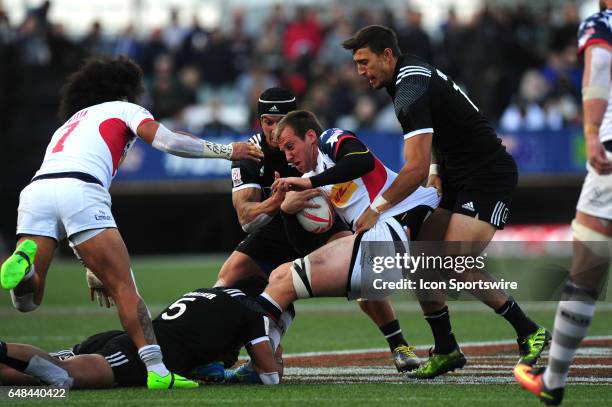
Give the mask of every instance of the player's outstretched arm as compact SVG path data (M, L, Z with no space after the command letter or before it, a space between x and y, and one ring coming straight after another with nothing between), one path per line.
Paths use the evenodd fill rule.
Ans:
M249 159L258 161L263 157L263 153L255 144L246 142L239 142L227 144L217 144L188 134L172 131L168 129L162 124L156 121L148 121L138 127L138 136L158 150L175 155L188 158L220 158L235 161L245 159Z
M254 369L258 375L262 383L266 385L270 385L279 384L282 373L282 366L278 364L269 341L263 341L247 348Z

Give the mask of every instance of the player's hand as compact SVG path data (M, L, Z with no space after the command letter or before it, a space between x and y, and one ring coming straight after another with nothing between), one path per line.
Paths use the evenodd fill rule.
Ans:
M360 216L355 225L356 233L364 232L370 229L375 225L379 218L380 214L368 207L364 213Z
M290 190L305 190L313 188L310 178L306 177L307 178L299 177L287 177L286 180Z
M115 304L113 299L106 290L103 284L94 274L90 269L86 269L86 279L90 292L90 299L93 303L95 296L98 303L101 307L105 307L109 308Z
M258 162L262 159L264 155L260 148L253 143L247 142L236 142L232 144L232 152L230 160L237 161L245 159L249 159Z
M271 187L272 194L268 199L276 205L274 206L278 209L285 198L288 188L286 184L282 183L281 178L279 172L275 171L274 176L275 174L275 180Z
M588 161L592 168L600 175L607 175L612 173L612 162L607 159L605 148L601 142L598 138L591 138L586 141L587 153Z
M430 175L427 180L426 187L434 187L436 190L439 197L442 196L442 183L441 179L439 175Z
M317 189L309 189L302 191L290 191L286 193L285 198L281 206L282 211L288 214L294 214L299 212L305 208L317 208L321 206L307 202L312 198L322 193Z

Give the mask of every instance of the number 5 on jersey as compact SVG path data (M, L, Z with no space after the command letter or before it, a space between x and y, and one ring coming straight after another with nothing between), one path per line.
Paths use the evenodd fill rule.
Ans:
M183 297L172 304L167 309L170 310L178 309L178 311L171 315L165 312L161 315L162 319L167 320L171 320L175 319L179 317L187 310L187 306L184 302L186 301L191 302L196 300L196 297Z
M64 135L60 138L58 142L53 149L52 152L53 153L61 152L63 150L65 141L69 135L73 132L80 122L78 119L77 121L76 121L65 126L65 131Z

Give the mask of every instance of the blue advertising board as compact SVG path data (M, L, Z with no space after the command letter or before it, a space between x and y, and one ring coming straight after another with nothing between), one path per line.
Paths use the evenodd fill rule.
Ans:
M584 143L580 129L573 128L560 131L505 133L500 134L504 144L517 162L521 175L582 175L585 171ZM182 158L165 154L150 147L139 141L134 146L119 171L116 181L140 182L203 181L227 179L229 185L231 162L224 160L198 159ZM403 139L399 133L360 132L359 136L386 166L398 172L403 164ZM248 136L237 138L208 136L205 138L218 143L228 143L239 140L245 140Z

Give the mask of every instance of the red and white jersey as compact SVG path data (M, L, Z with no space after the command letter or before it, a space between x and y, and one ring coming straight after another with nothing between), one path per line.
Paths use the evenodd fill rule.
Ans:
M376 198L386 191L397 176L395 172L386 167L375 155L375 168L360 178L339 184L323 186L319 188L327 193L338 214L352 227L360 216ZM340 129L327 129L318 139L318 154L316 166L314 170L303 175L303 177L310 177L321 173L335 165L335 155L341 142L348 138L356 138L354 134ZM435 188L428 188L418 187L416 191L392 207L381 214L381 220L403 213L419 205L426 205L436 209L440 201Z
M114 101L91 106L76 113L54 133L49 144L42 164L35 176L52 173L67 172L82 172L93 176L102 182L103 186L108 189L122 161L136 140L137 128L142 124L148 121L154 120L153 116L145 109L135 104L121 101Z

